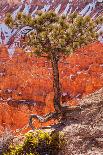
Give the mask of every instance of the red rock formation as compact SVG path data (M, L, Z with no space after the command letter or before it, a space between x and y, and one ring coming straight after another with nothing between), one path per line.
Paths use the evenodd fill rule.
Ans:
M6 103L2 102L0 104L0 126L2 126L1 130L4 130L5 128L9 128L13 130L20 129L24 127L26 124L27 126L29 116L30 114L35 113L40 115L41 113L43 116L44 112L43 113L44 109L44 108L43 104L35 105L35 107L31 106L23 105L18 105L20 106L15 105L15 106L11 104L12 105L9 105L5 102ZM39 127L40 125L40 123L39 125L36 121L36 126Z
M0 61L4 62L8 60L9 58L8 52L6 47L2 45L0 45Z
M16 100L34 100L34 102L40 103L30 111L27 106L20 106L19 109L6 104L0 104L0 118L0 124L4 126L9 126L13 129L20 128L27 123L29 114L37 112L35 113L41 114L49 112L54 111L53 102L53 98L52 75L52 71L51 64L46 59L33 57L28 56L19 49L17 49L11 60L8 57L6 48L1 49L2 53L2 60L6 60L2 62L0 68L1 76L0 93L2 100L11 100L9 99ZM62 59L59 64L60 78L61 89L63 93L63 95L61 99L61 103L66 103L70 105L78 104L78 99L85 95L93 92L103 87L103 45L97 42L84 47L80 49L73 54L68 57ZM49 122L52 123L54 122Z

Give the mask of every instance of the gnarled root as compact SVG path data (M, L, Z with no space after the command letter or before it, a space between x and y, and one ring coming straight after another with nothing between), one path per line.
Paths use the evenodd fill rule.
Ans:
M103 111L103 88L98 91L94 93L87 96L81 100L80 99L80 104L72 107L67 106L63 106L62 104L61 111L62 112L56 112L56 111L43 116L36 115L34 114L30 115L29 121L29 125L33 130L35 129L33 125L33 119L35 119L39 120L40 123L46 122L52 119L55 119L63 121L67 119L70 121L70 120L82 122L90 124L92 119L93 119L93 117L96 119L97 114L100 113L100 111L102 111ZM101 113L102 116L102 112L101 112Z
M73 108L68 106L62 106L61 111L62 112L56 112L56 111L52 113L49 113L43 116L40 116L35 114L31 114L29 120L29 125L32 129L33 131L35 128L33 125L33 119L39 120L40 123L43 123L48 121L52 119L55 119L53 120L58 119L56 120L63 122L68 116L70 119L77 119L75 118L74 117L75 116L77 112L81 112L81 107L75 106L77 107ZM73 115L73 118L71 116ZM74 111L74 115L73 113ZM69 113L69 117L68 115Z
M60 113L54 112L53 113L49 113L43 116L40 116L35 114L31 114L29 120L29 125L32 129L33 131L35 128L33 125L33 119L35 119L39 120L40 123L46 122L52 119L58 119L60 117Z

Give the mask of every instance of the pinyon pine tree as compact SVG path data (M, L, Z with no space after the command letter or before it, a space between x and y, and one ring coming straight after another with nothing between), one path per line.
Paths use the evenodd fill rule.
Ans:
M103 17L100 17L94 20L89 16L81 17L83 16L76 14L78 13L72 13L71 15L65 16L61 16L56 14L56 13L49 11L51 12L38 12L36 16L34 17L29 16L31 15L25 15L22 13L18 13L18 14L15 20L12 18L10 14L8 14L5 20L5 23L12 28L15 28L20 29L27 26L29 27L29 31L26 35L27 40L25 45L27 46L34 47L35 49L34 54L38 55L40 57L46 57L51 61L53 72L53 78L54 98L54 104L55 112L52 114L48 114L44 117L42 117L35 115L31 115L30 119L30 123L32 122L32 118L37 118L41 121L47 121L47 120L57 116L59 114L63 115L63 108L60 103L61 94L59 78L59 74L58 65L60 58L64 55L68 55L75 51L75 49L80 48L80 47L96 40L97 38L97 29L100 24L103 23Z

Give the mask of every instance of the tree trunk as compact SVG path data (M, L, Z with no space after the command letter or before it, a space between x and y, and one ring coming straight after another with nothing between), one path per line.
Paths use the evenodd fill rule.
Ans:
M59 76L58 61L58 59L56 53L52 53L54 54L51 54L51 60L53 72L53 81L54 95L54 107L56 112L61 112L61 107L60 103L61 93L60 87Z

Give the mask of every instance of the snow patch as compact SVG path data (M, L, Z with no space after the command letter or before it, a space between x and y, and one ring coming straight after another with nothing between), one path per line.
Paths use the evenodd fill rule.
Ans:
M67 96L69 94L65 92L64 93L63 91L62 96Z
M49 11L50 5L46 5L43 7L44 8L40 10L42 11L46 11L47 13L48 9Z
M85 7L80 13L80 15L84 16L85 15L90 15L90 13L91 13L93 9L95 9L96 2L94 1L91 3L90 3L87 5Z
M9 56L12 57L12 55L13 55L15 51L15 47L12 47L8 49Z
M70 7L70 3L68 3L65 9L62 14L67 15L67 13Z
M57 13L60 11L61 5L60 3L57 8L55 10L56 14Z
M19 5L19 8L13 12L12 16L15 20L16 15L17 17L18 12L20 12L21 7L22 9L22 4L20 7Z
M71 14L72 12L72 8L71 6L69 13L67 14Z
M25 4L25 7L23 11L24 14L28 15L31 7L31 5Z
M4 40L5 44L7 43L11 35L12 30L7 26L3 23L1 24L0 25L0 34L1 32L4 36ZM2 43L3 39L2 41L2 36L0 36L0 43Z
M103 35L99 36L98 40L102 43L103 43ZM101 32L103 32L103 24L100 29L99 28L98 33Z
M31 16L33 17L34 16L36 11L38 10L38 5L32 13Z

